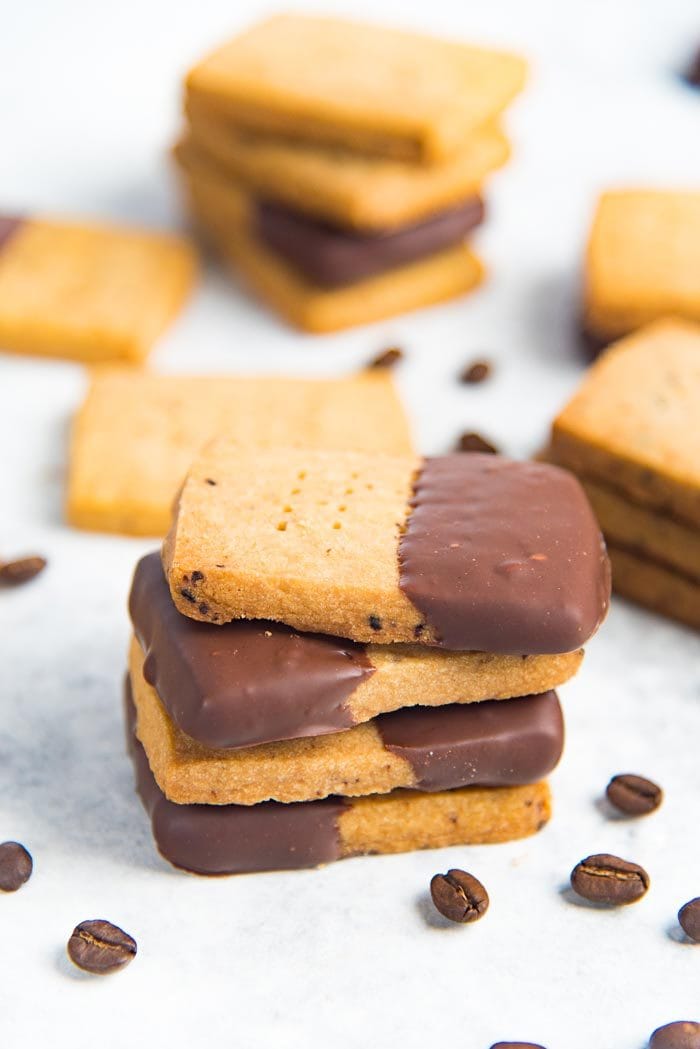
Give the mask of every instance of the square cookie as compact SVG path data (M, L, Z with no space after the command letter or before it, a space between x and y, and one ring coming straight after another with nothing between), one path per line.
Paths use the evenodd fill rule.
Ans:
M584 287L584 323L590 337L601 342L630 332L653 320L674 315L700 322L700 192L653 189L633 189L607 192L599 200L586 252Z
M181 309L191 289L197 268L195 251L185 239L176 236L131 229L56 221L42 218L11 219L0 217L0 349L26 354L68 358L88 362L119 360L138 363L146 356L154 342Z
M419 642L453 649L518 654L556 653L579 649L605 617L609 594L608 565L597 522L579 484L571 474L545 464L519 463L491 455L465 454L434 458L294 449L263 449L253 453L224 437L206 447L189 471L162 555L175 607L192 618L219 624L236 619L272 619L304 631L316 631L364 642Z
M412 447L406 416L390 375L380 370L337 379L306 379L277 377L161 375L121 367L107 367L94 370L88 394L74 421L71 439L67 498L67 520L76 527L138 535L164 536L169 526L173 500L194 455L215 433L228 432L245 444L295 444L333 448L375 449L387 452L406 452Z
M525 61L516 56L411 33L339 19L280 14L255 26L214 52L191 71L187 79L188 96L220 113L234 125L294 139L345 146L358 151L414 161L436 162L456 153L472 132L496 117L524 85Z
M651 325L611 346L588 372L577 392L555 420L552 432L552 458L585 478L598 479L637 504L678 519L680 523L695 529L700 528L700 325L668 319Z
M246 186L251 194L285 203L290 207L344 227L382 231L414 222L438 211L443 210L481 192L485 178L508 161L510 150L506 138L495 125L478 129L454 156L438 165L427 167L366 156L345 150L277 139L238 130L192 104L190 110L191 125L182 144L193 156L209 163L223 176L236 179Z

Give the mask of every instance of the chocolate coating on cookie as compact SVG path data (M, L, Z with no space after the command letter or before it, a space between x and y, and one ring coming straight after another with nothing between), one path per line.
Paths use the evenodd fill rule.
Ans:
M455 704L438 708L411 708L379 716L375 723L386 748L412 765L416 778L416 790L438 791L476 784L483 786L503 786L533 783L549 774L561 758L564 739L563 717L556 693L550 691L543 694L502 701L489 701L463 705Z
M399 543L399 585L412 604L421 612L446 649L477 650L503 654L550 654L572 651L588 641L607 613L610 591L610 567L599 527L579 482L565 470L544 464L515 462L496 456L475 453L426 459L414 482L411 511Z
M284 258L320 287L337 287L352 284L384 271L411 263L457 244L484 219L484 205L477 196L460 205L439 213L419 223L382 232L362 233L341 229L271 202L258 202L256 206L255 230L261 241Z
M332 798L311 802L285 804L266 802L252 806L232 805L181 805L170 802L160 790L151 771L145 751L135 734L136 714L128 679L125 685L127 743L134 763L137 790L151 819L154 838L161 854L176 866L201 874L239 873L312 867L341 858L341 846L337 824L346 804L342 799Z
M158 552L144 557L136 567L129 603L130 613L137 637L145 653L144 678L155 688L170 717L186 733L209 747L230 748L341 731L354 723L345 701L374 670L362 645L324 635L302 634L277 623L239 620L221 627L192 620L180 614L173 605Z

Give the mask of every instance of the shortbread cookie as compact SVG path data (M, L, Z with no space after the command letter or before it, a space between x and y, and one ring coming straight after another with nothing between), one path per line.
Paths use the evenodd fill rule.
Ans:
M277 449L250 452L224 437L209 445L193 464L180 496L174 523L164 547L164 563L175 604L186 616L218 624L234 619L274 619L304 631L318 631L365 642L412 642L504 654L556 653L578 650L597 628L606 611L609 591L608 564L598 526L578 481L565 471L543 464L517 463L493 455L456 455L424 460L417 457Z
M700 582L696 579L669 569L663 564L635 551L624 549L611 544L609 549L613 572L613 581L616 592L668 617L700 630Z
M620 495L616 490L604 484L582 478L582 483L608 543L637 551L641 557L646 557L670 569L697 581L700 587L700 529L691 527L670 517L634 503Z
M453 653L417 645L363 645L324 635L300 634L272 621L236 621L223 627L197 622L179 613L173 606L158 552L142 558L136 568L129 604L133 628L146 655L144 677L155 688L168 715L184 733L206 746L222 749L338 732L386 712L415 705L430 706L508 698L547 691L571 678L580 666L582 651L554 656L507 656L484 653Z
M700 522L700 325L671 320L658 322L610 347L590 369L577 393L555 420L552 433L552 454L555 460L581 476L607 484L632 501L676 519L695 530Z
M130 656L131 685L137 713L137 732L161 791L172 801L181 804L256 804L270 799L285 803L312 800L332 795L361 796L404 788L443 790L469 785L502 786L532 783L548 775L559 761L563 745L563 720L555 692L505 700L399 710L339 733L282 741L235 750L207 748L182 732L167 715L157 693L144 679L142 650L134 640Z
M135 768L137 789L151 820L155 842L162 855L174 865L204 875L312 867L346 857L365 854L392 853L460 844L488 844L513 840L534 834L548 822L551 814L550 790L545 782L522 786L490 788L471 787L434 793L398 790L390 794L354 799L333 798L297 804L263 803L255 806L177 805L166 799L152 775L144 749L133 733L133 706L127 705L128 742Z
M190 72L186 87L190 96L239 127L268 132L292 139L346 146L354 150L415 161L437 161L455 154L473 131L493 120L522 88L527 67L520 57L410 33L333 18L279 15L257 25L213 53Z
M296 327L312 333L324 333L375 322L396 315L454 299L474 289L483 279L483 266L465 244L442 251L430 257L347 286L328 290L315 285L243 227L222 228L222 213L209 204L202 206L196 188L190 193L193 214L231 268L256 294Z
M306 379L278 377L158 375L121 367L95 369L87 396L76 417L72 430L66 514L70 523L78 527L138 535L164 536L169 526L173 499L195 454L214 434L228 432L245 444L297 444L341 449L352 448L400 453L410 451L411 441L406 416L390 376L385 372L363 373L340 379Z
M700 191L637 189L608 192L601 197L594 220L586 255L584 298L585 327L598 337L617 337L659 318L675 315L700 322Z
M196 258L192 247L183 238L145 231L65 222L32 217L21 220L0 217L0 349L19 353L68 358L91 362L113 360L139 362L146 356L154 342L181 309L192 287L196 269Z
M486 176L507 162L510 152L506 138L496 126L485 127L470 137L453 157L438 165L428 167L363 156L349 151L291 142L240 131L212 117L190 100L189 111L191 125L186 139L176 154L182 164L188 156L201 164L207 163L223 176L241 183L253 195L282 202L293 208L343 226L368 230L382 230L415 222L480 193Z

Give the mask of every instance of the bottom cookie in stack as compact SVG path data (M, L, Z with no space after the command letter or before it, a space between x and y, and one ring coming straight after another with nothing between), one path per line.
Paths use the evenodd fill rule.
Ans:
M243 184L221 174L213 164L184 143L174 151L183 173L190 210L199 226L236 273L241 275L254 291L293 324L310 332L326 332L379 320L389 316L449 300L474 288L482 279L483 267L464 239L483 219L483 205L479 196L474 194L442 211L410 223L382 231L345 228L289 208L283 204L256 199Z
M700 628L700 401L700 325L669 319L657 322L612 345L590 370L578 392L554 422L549 459L575 472L582 481L606 538L616 592L688 625Z

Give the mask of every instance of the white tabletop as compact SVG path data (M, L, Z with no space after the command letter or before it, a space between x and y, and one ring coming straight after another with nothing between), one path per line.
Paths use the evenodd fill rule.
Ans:
M513 844L344 861L322 870L206 880L174 872L155 852L124 751L120 696L128 633L125 599L134 560L150 543L71 531L61 519L66 427L86 383L79 367L2 357L0 363L2 487L0 553L44 552L50 566L36 582L0 597L0 839L18 838L35 854L35 875L19 893L1 899L0 1036L3 1045L52 1046L234 1045L252 1049L457 1046L484 1049L498 1039L531 1039L553 1049L641 1049L653 1027L673 1019L700 1018L700 949L679 942L676 909L700 891L698 740L700 736L700 639L686 630L617 600L577 679L562 690L568 721L567 754L553 778L556 817L538 837ZM314 338L292 333L212 273L153 358L161 369L328 374L354 368L386 345L399 343L408 355L398 374L424 451L445 450L464 428L481 430L515 457L539 448L554 413L574 388L583 369L572 339L582 245L595 195L605 185L640 182L700 184L700 98L674 76L700 37L695 2L494 0L477 4L357 1L318 5L524 50L534 62L531 83L508 123L516 143L513 163L492 182L489 223L477 240L493 276L483 290L461 302L337 336ZM165 155L177 127L180 77L199 55L269 7L260 3L62 0L8 6L0 34L0 209L98 216L167 227L181 222ZM574 903L565 893L570 868L583 856L600 850L645 864L653 884L643 902L612 914ZM78 920L105 916L136 936L140 954L125 973L103 980L83 976L65 961L64 943ZM444 929L434 922L426 893L431 874L458 865L478 874L490 891L492 907L479 925ZM660 812L640 821L612 821L598 803L609 776L634 770L660 781L668 795ZM454 378L464 364L482 355L495 362L495 378L479 387L461 387Z

